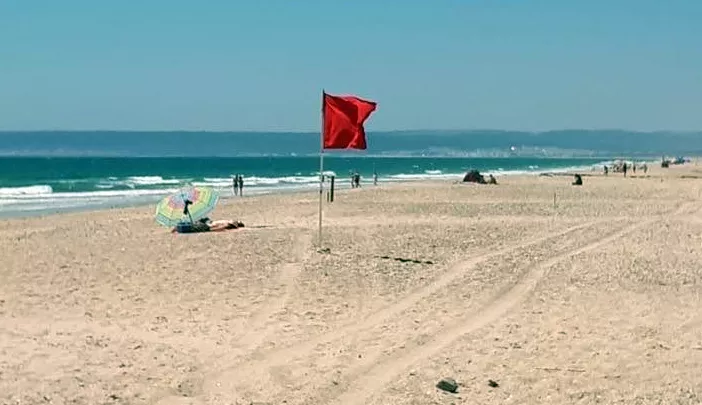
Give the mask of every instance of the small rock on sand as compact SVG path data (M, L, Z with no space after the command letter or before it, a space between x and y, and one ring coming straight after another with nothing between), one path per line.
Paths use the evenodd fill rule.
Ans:
M452 378L443 378L436 386L436 387L444 391L448 392L453 393L457 392L458 386L457 382Z

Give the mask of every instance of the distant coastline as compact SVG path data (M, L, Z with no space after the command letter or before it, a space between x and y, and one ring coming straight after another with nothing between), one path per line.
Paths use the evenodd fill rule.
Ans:
M664 155L702 155L702 131L662 131L646 132L615 130L570 130L535 132L488 130L407 130L403 131L368 131L368 151L334 151L329 154L348 156L421 157L498 157L581 158L596 157L619 158L647 158ZM252 132L188 131L52 131L0 131L0 156L21 156L70 157L77 156L100 157L215 157L314 156L319 153L319 134L311 132Z

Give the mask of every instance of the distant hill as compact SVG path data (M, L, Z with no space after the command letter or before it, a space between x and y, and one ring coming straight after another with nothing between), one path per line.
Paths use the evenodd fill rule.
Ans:
M527 156L581 157L586 156L621 156L702 155L702 132L635 132L619 130L564 130L533 133L529 132L491 130L443 131L431 130L374 132L368 134L369 149L365 152L341 152L401 156L508 156L512 155ZM0 155L5 156L237 156L264 155L306 155L317 154L319 150L319 133L231 132L179 132L63 131L11 132L0 132Z

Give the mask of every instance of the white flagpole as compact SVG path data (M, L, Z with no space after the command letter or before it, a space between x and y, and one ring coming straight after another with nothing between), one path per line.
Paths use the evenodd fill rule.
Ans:
M324 156L324 95L325 93L323 89L322 94L322 102L320 140L320 152L319 195L319 207L318 230L318 244L319 249L322 249L322 228L323 208L324 172L323 158Z

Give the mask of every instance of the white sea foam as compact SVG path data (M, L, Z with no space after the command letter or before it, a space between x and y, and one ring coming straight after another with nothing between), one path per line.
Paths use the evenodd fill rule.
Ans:
M0 194L0 212L55 211L78 209L121 206L145 203L154 203L164 196L178 189L166 189L118 190L107 190L84 192L47 192L49 189L43 189L44 193L24 194ZM38 191L37 186L33 186Z
M133 176L127 178L127 182L131 183L138 186L139 185L147 186L150 185L159 185L178 184L182 181L178 179L164 179L160 176Z
M6 200L6 196L19 201L27 201L31 200L38 201L52 201L56 200L81 198L85 199L102 198L123 198L144 196L165 195L177 191L177 189L151 189L129 190L107 190L83 192L52 192L49 186L45 186L44 192L39 192L39 186L32 186L15 189L29 189L36 188L37 192L31 193L6 193L2 191L11 189L0 189L0 199Z
M50 194L53 192L51 186L47 185L35 185L31 186L17 187L12 187L0 188L0 198L6 197L23 196L30 196Z
M262 177L252 176L250 177L243 177L244 185L246 187L273 186L279 185L283 186L288 185L293 185L297 184L301 185L319 182L319 176L295 176L273 177ZM193 185L198 186L206 186L218 188L232 187L232 179L224 178L204 178L203 181L197 181L193 182Z
M0 198L0 206L7 205L17 204L22 202L22 200L7 198Z

